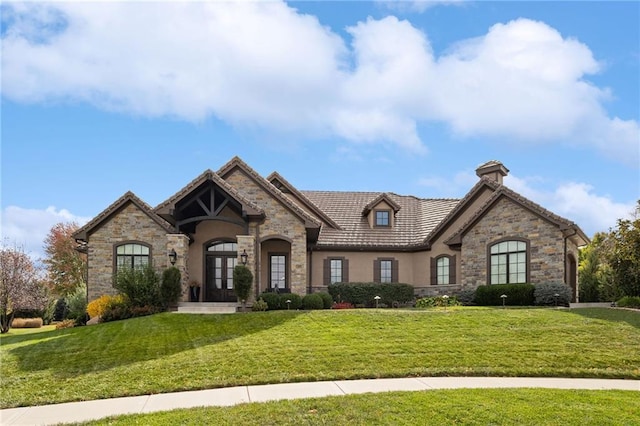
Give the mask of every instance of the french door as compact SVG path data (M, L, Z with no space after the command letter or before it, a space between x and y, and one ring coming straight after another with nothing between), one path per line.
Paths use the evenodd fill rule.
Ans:
M237 298L233 290L233 272L238 260L235 255L208 255L206 257L206 279L204 299L205 302L236 302Z

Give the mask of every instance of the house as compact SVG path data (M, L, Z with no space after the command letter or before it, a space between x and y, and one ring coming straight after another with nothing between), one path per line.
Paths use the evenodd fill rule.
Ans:
M301 191L276 172L264 178L237 156L216 171L207 170L159 205L152 207L129 191L75 233L75 237L88 254L88 300L114 293L112 278L117 268L151 264L159 269L174 265L181 270L184 289L194 279L202 284L201 301L235 301L232 271L242 261L254 274L254 297L264 291L294 292L301 295L326 289L333 282L401 282L413 285L417 296L451 294L485 284L563 282L573 288L573 300L577 298L577 248L588 243L588 238L576 224L547 210L503 185L508 169L498 161L487 162L476 169L479 180L462 199L425 199L391 193L363 192Z

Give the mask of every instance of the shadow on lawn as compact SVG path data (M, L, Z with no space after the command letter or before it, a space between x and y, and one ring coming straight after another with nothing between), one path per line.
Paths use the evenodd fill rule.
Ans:
M166 357L177 353L215 344L242 337L276 327L306 313L297 311L277 311L277 312L222 315L196 315L167 313L96 325L56 331L39 336L25 335L2 341L3 346L38 339L42 341L9 349L10 353L18 358L19 369L23 371L50 370L60 378L72 377L93 372L102 371L134 363Z
M588 318L608 321L621 322L625 322L636 328L640 328L640 311L636 310L603 308L577 308L565 311L570 313L579 315Z

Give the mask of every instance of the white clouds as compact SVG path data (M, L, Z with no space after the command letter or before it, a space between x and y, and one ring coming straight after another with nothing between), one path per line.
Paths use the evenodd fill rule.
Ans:
M576 223L586 232L588 236L593 236L594 232L606 231L616 226L617 220L623 218L630 218L635 207L635 201L631 200L627 203L616 202L609 196L596 194L593 187L585 183L568 182L560 184L554 189L549 190L540 188L539 178L527 178L523 179L510 175L505 178L505 185L551 211Z
M87 222L90 218L76 216L67 210L63 209L59 210L52 206L49 207L44 210L34 209L27 209L16 206L8 206L2 212L1 222L2 238L24 247L25 252L27 253L34 259L42 258L44 255L43 245L46 237L53 225L62 222L75 222L81 225Z
M608 116L603 104L610 96L608 90L589 83L584 78L601 70L588 47L576 40L564 38L557 30L541 22L522 19L492 26L484 36L459 42L438 58L432 51L427 35L405 20L389 17L378 20L370 18L347 29L352 38L351 46L312 16L302 14L281 2L108 3L68 3L22 6L11 4L3 6L7 31L3 38L2 95L21 102L40 102L53 99L87 102L105 109L152 117L171 116L195 122L213 115L232 124L280 132L295 132L303 137L336 136L357 143L391 143L419 153L438 141L423 140L418 133L418 124L436 121L446 123L455 133L467 137L486 136L508 144L561 143L599 151L638 167L640 129L637 121Z

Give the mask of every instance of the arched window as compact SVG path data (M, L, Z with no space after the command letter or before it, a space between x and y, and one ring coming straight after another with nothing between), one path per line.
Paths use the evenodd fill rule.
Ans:
M431 285L441 285L456 284L456 255L441 255L431 259Z
M490 259L489 263L490 267L490 284L503 284L526 283L528 278L528 252L528 245L526 241L518 240L504 240L491 245L489 251Z
M116 246L116 265L117 269L126 268L136 269L145 267L150 264L150 249L148 246L138 243L127 243Z

